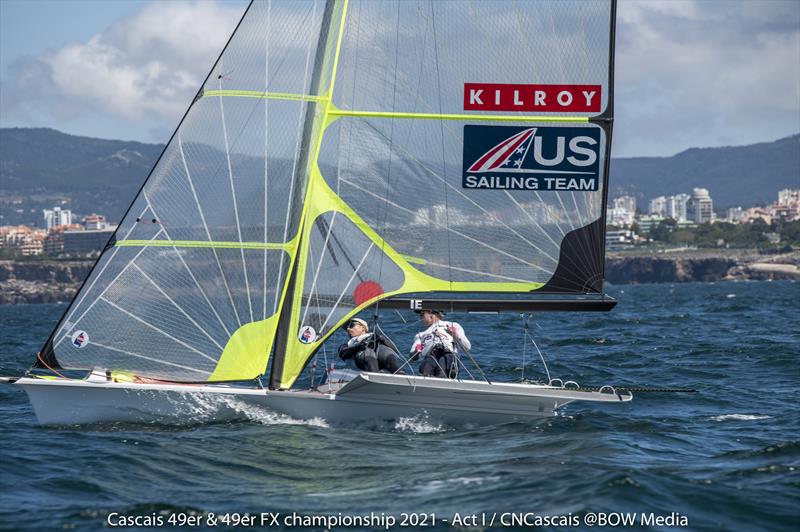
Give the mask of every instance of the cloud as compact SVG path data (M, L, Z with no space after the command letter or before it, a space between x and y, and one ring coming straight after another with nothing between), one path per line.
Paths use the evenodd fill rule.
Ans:
M735 145L770 140L800 131L800 1L764 0L758 2L681 0L619 0L616 60L616 118L614 146L615 156L670 155L692 146ZM0 114L5 122L48 125L70 130L69 124L109 122L113 116L124 132L114 136L147 136L147 132L172 130L241 16L242 6L233 7L207 1L174 1L149 3L135 15L121 19L85 42L76 42L47 53L17 59L5 73L0 88ZM306 27L293 21L291 28ZM163 141L163 135L150 139Z
M2 112L7 117L30 119L35 116L41 119L45 110L57 122L64 122L86 114L109 114L131 121L168 121L174 125L185 110L243 13L241 7L228 7L212 2L171 1L150 3L135 15L121 19L86 42L74 43L36 57L23 57L13 63L6 74L2 89Z
M619 155L669 155L692 146L733 145L770 140L800 131L800 3L783 1L739 2L708 2L671 0L666 2L650 1L623 1L619 4L617 54L615 153Z

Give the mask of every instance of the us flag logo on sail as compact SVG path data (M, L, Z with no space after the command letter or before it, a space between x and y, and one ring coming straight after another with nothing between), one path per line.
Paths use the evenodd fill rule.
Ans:
M79 330L74 333L71 338L72 345L80 349L86 347L89 342L89 336L85 331Z
M537 127L464 125L462 188L481 189L594 191L599 189L599 163L600 129L596 127Z

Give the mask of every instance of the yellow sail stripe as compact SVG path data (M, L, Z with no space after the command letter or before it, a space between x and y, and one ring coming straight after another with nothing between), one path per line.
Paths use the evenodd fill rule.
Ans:
M234 249L281 250L290 250L295 246L294 242L284 243L241 242L235 241L202 241L180 240L120 240L114 244L118 247L168 247Z
M325 96L318 96L288 93L262 91L242 90L209 90L203 92L202 97L211 97L215 96L251 98L277 100L302 101L308 101L317 102L324 101L328 98Z
M326 115L334 119L341 116L372 118L466 121L486 122L487 121L528 123L533 122L562 123L588 123L590 117L584 116L560 116L526 115L465 114L418 113L414 112L392 112L349 110L340 109L332 104L331 99L333 84L332 80L329 94L319 96L289 93L243 90L214 90L204 91L203 97L211 97L216 96L254 98L276 100L301 101L322 102L326 103ZM339 40L333 66L334 72L338 65L338 54L341 44Z
M481 122L489 121L508 122L522 122L585 123L589 123L589 116L552 116L473 114L449 114L402 112L389 112L346 110L335 108L328 113L333 117L348 116L353 117L376 118L432 120L437 120Z
M410 256L411 255L400 254L401 257L406 261L410 263L418 264L423 265L427 264L427 260L422 258Z

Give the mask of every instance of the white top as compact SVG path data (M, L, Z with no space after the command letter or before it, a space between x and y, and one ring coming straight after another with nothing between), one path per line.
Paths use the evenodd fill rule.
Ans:
M348 347L352 347L368 338L373 333L365 333L359 336L353 337L352 337L348 340L347 345Z
M467 350L471 350L471 344L469 340L466 336L463 329L458 323L440 320L415 336L410 352L412 354L419 353L423 356L427 355L432 348L438 344L442 345L447 349L457 353L459 344ZM450 334L448 328L453 330L458 340L454 339L454 335Z

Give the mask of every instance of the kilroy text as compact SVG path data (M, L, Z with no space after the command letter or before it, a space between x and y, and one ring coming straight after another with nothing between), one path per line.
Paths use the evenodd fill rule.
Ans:
M601 108L601 85L558 85L479 83L464 83L464 110L477 111L545 112L599 113Z

